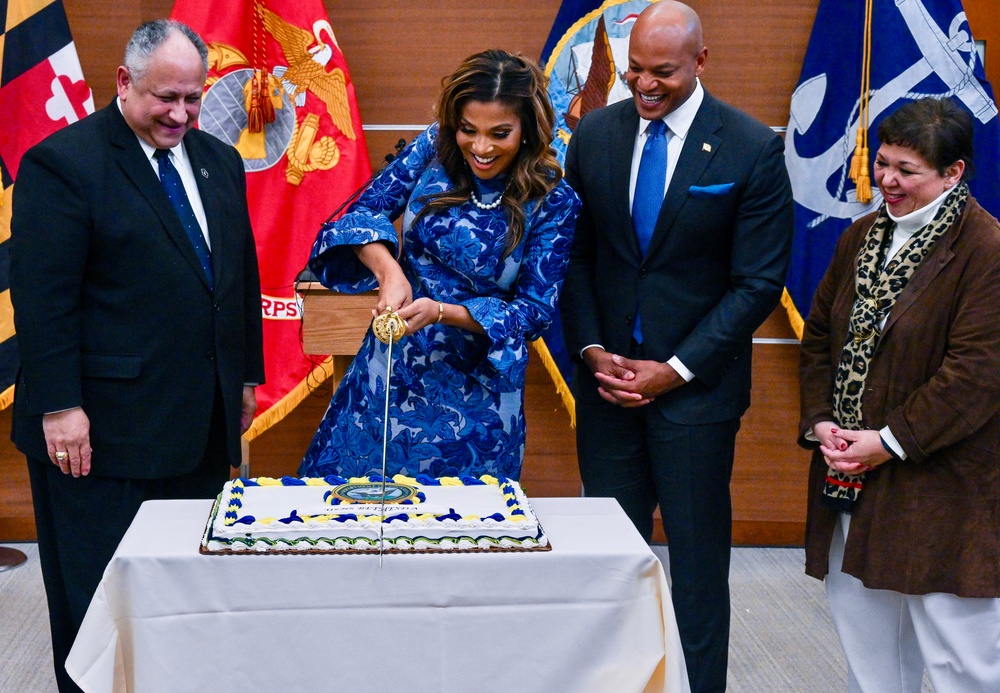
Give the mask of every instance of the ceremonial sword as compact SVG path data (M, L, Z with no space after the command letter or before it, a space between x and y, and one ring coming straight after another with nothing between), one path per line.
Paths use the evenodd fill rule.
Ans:
M385 385L385 398L383 432L381 485L379 539L379 566L381 569L384 544L386 467L389 415L390 391L390 381L392 366L392 359L393 343L400 340L405 334L408 326L404 320L388 306L384 312L374 318L372 326L375 336L382 342L388 345L387 358L387 371Z

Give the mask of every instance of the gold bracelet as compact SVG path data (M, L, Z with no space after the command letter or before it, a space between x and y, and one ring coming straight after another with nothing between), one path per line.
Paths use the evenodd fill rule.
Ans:
M436 323L440 323L443 317L443 303L439 301L439 311Z

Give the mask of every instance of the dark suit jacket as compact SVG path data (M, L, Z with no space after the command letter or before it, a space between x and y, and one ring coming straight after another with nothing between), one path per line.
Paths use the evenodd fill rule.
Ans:
M611 352L628 355L636 306L641 307L645 357L663 362L676 355L697 377L690 383L656 399L654 405L670 420L680 424L716 422L739 417L749 405L752 334L777 304L783 289L791 239L793 219L791 190L783 158L783 143L773 130L706 94L684 143L646 257L642 258L632 224L628 194L631 160L639 119L632 99L590 113L581 120L568 148L565 177L584 201L560 305L567 347L574 358L585 345L599 343Z
M239 425L243 384L264 382L259 279L255 248L247 207L244 169L238 153L211 135L192 129L184 140L204 204L212 250L215 292L210 291L190 242L135 136L115 103L49 137L26 153L21 161L13 201L10 283L21 361L14 406L12 438L21 451L34 458L48 458L41 427L41 414L81 406L91 420L92 473L112 477L155 478L179 475L197 467L206 443L217 384L222 394L229 462L240 464Z
M889 461L867 474L860 497L853 509L842 569L873 589L887 589L910 594L949 593L964 597L1000 598L1000 367L1000 323L997 319L1000 289L1000 224L971 197L963 214L923 260L890 311L869 368L862 400L865 428L880 429L887 424L907 455L906 461ZM803 335L800 366L801 400L800 443L810 447L803 435L820 421L833 420L833 396L836 371L848 333L849 316L855 299L856 256L875 217L870 215L858 220L840 236L832 262L817 289ZM810 468L806 545L806 573L821 579L825 575L837 513L821 503L821 487L827 468L817 449Z

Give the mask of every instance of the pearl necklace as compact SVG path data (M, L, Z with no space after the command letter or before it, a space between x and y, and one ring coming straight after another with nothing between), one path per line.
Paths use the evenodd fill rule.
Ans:
M473 204L478 208L485 211L495 209L501 205L503 197L503 192L498 196L496 200L488 204L481 202L477 197L474 189L470 189L470 198Z

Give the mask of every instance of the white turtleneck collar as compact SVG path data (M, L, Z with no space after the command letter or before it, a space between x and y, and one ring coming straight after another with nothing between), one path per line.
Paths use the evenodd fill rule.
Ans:
M888 263L889 259L893 258L906 242L916 233L926 226L932 221L948 195L954 188L946 190L937 198L920 209L898 217L894 215L886 208L887 215L895 222L892 239L889 250L886 255L883 267Z
M887 209L888 216L896 223L898 229L909 235L911 235L931 222L947 196L952 192L953 188L948 188L940 196L923 207L904 215L898 217L894 215Z

